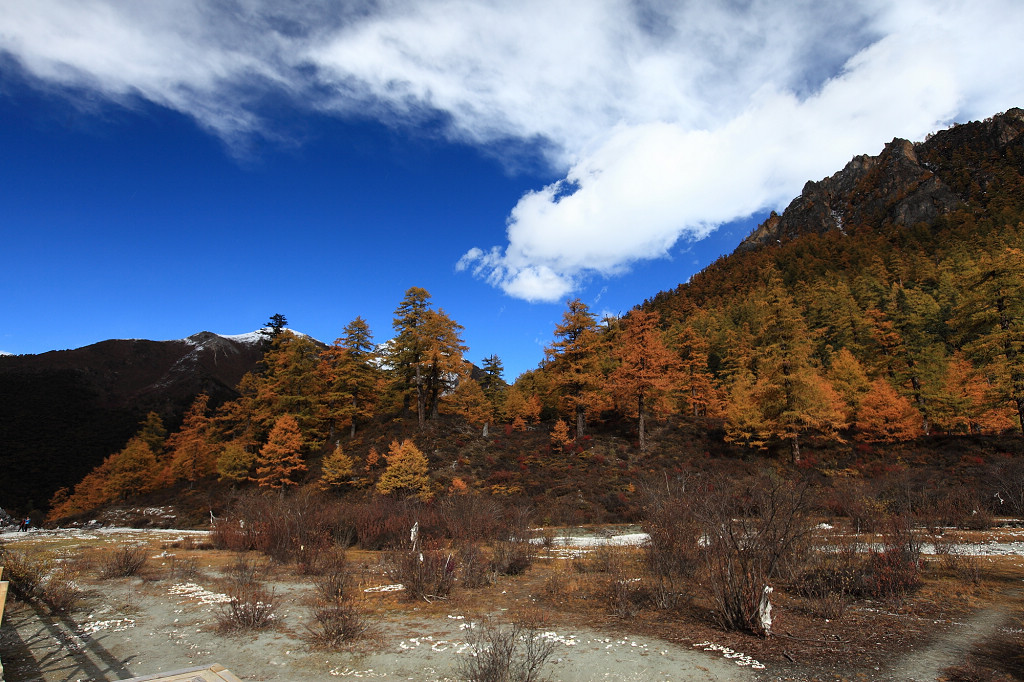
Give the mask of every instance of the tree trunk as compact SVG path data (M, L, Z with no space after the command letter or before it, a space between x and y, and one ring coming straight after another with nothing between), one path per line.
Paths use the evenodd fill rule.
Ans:
M356 417L357 401L354 395L351 402L352 410L352 414L350 428L350 439L354 439L356 435Z
M586 424L585 417L585 410L582 405L577 404L576 409L576 439L581 438L584 432Z
M798 435L794 433L791 437L791 446L792 462L795 464L800 462L801 455L800 452L800 447L798 439Z
M423 389L423 379L420 366L416 365L416 372L417 412L419 429L423 430L425 423L426 399L426 395Z
M641 452L646 451L645 423L644 406L644 397L641 393L638 397L638 429L639 447Z

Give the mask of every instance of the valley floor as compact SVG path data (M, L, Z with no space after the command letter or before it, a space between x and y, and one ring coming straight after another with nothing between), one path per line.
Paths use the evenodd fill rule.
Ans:
M513 614L531 613L543 626L538 635L553 644L553 652L543 669L544 680L571 682L595 680L806 680L818 679L933 680L948 666L959 663L974 644L1009 626L1012 610L1019 611L1024 570L1024 538L1019 530L995 530L976 538L981 559L997 578L993 589L977 591L968 601L893 611L858 604L840 619L815 626L784 600L777 607L777 636L766 640L720 631L684 613L677 618L645 613L634 619L611 619L592 604L570 611L538 598L546 579L579 552L609 540L609 533L562 538L541 551L533 569L523 576L504 578L492 587L460 591L447 600L408 602L381 572L377 553L351 551L349 560L359 566L360 600L375 631L371 637L333 652L311 648L307 639L312 601L311 580L267 563L265 579L277 608L272 627L255 633L222 634L216 624L224 603L225 574L237 557L234 553L205 548L205 532L113 529L13 532L0 537L9 548L44 553L80 565L78 583L85 596L71 613L54 613L39 604L9 601L0 633L0 654L7 681L115 680L219 662L243 680L326 680L340 677L454 681L461 658L472 654L467 639L467 624L489 617L501 620ZM149 559L140 576L103 580L95 576L94 559L107 549L127 543L145 543ZM638 541L637 535L620 533L609 541L627 544Z

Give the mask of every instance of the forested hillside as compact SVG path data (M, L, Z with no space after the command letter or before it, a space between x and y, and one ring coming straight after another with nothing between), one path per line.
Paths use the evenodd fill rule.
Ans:
M859 156L833 177L809 183L782 215L773 215L738 248L671 292L659 293L620 319L598 320L582 301L570 301L539 368L505 384L500 357L487 357L482 374L471 376L459 324L433 305L429 292L413 286L398 304L388 342L378 346L365 321L357 317L328 349L286 331L276 334L259 368L241 378L237 397L212 410L205 395L197 397L180 430L166 437L157 415L151 415L132 439L78 484L54 497L52 517L61 518L144 495L208 486L276 489L314 486L341 494L361 491L427 497L471 491L573 505L584 512L627 516L642 479L713 456L744 460L767 458L781 466L818 467L808 449L831 454L834 467L852 443L893 449L912 443L919 459L939 436L967 436L983 451L986 437L1021 438L1024 407L1024 112L1016 109L986 121L957 126L916 144L894 139L878 157Z

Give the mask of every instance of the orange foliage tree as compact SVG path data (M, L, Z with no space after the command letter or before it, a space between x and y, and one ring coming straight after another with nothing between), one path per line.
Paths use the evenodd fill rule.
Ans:
M883 441L895 441L910 440L922 434L922 420L920 412L914 407L906 397L898 393L889 382L883 379L878 379L872 382L870 389L861 399L856 424L856 428L869 439Z
M426 500L431 497L428 460L410 439L406 439L401 442L393 441L386 456L387 466L381 475L376 487L377 491L384 495L395 494L406 497L414 496Z
M655 311L633 310L623 321L621 330L622 340L616 348L619 364L609 377L613 392L624 401L627 413L637 416L640 451L645 451L647 447L645 420L648 411L664 411L667 407L665 399L676 384L679 377L678 359L665 345L658 327L660 317Z
M256 460L256 475L253 480L261 487L280 489L298 485L298 478L308 469L302 458L303 442L298 422L292 415L285 414L277 419L266 444L262 447Z
M215 471L215 451L211 441L212 435L211 420L207 415L209 396L204 393L197 396L185 416L184 422L179 430L168 438L167 445L170 455L168 476L171 481L187 480L191 484Z

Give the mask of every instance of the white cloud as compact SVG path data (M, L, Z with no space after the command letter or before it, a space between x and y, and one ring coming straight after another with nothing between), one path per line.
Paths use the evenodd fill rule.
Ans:
M504 142L537 144L564 180L526 194L510 209L504 246L469 249L457 266L526 301L561 300L589 275L615 275L639 260L661 257L680 240L699 239L724 222L788 203L805 181L832 173L856 153L874 153L893 135L916 139L952 120L983 117L1023 102L1024 6L1017 0L881 0L840 2L757 0L747 3L673 3L616 1L572 3L447 0L356 5L331 2L137 3L118 0L9 0L0 5L0 46L43 82L101 93L124 104L138 96L186 113L233 145L253 133L275 136L274 122L258 105L265 94L283 95L292 105L340 115L372 115L396 126L444 116L450 138L501 151Z

